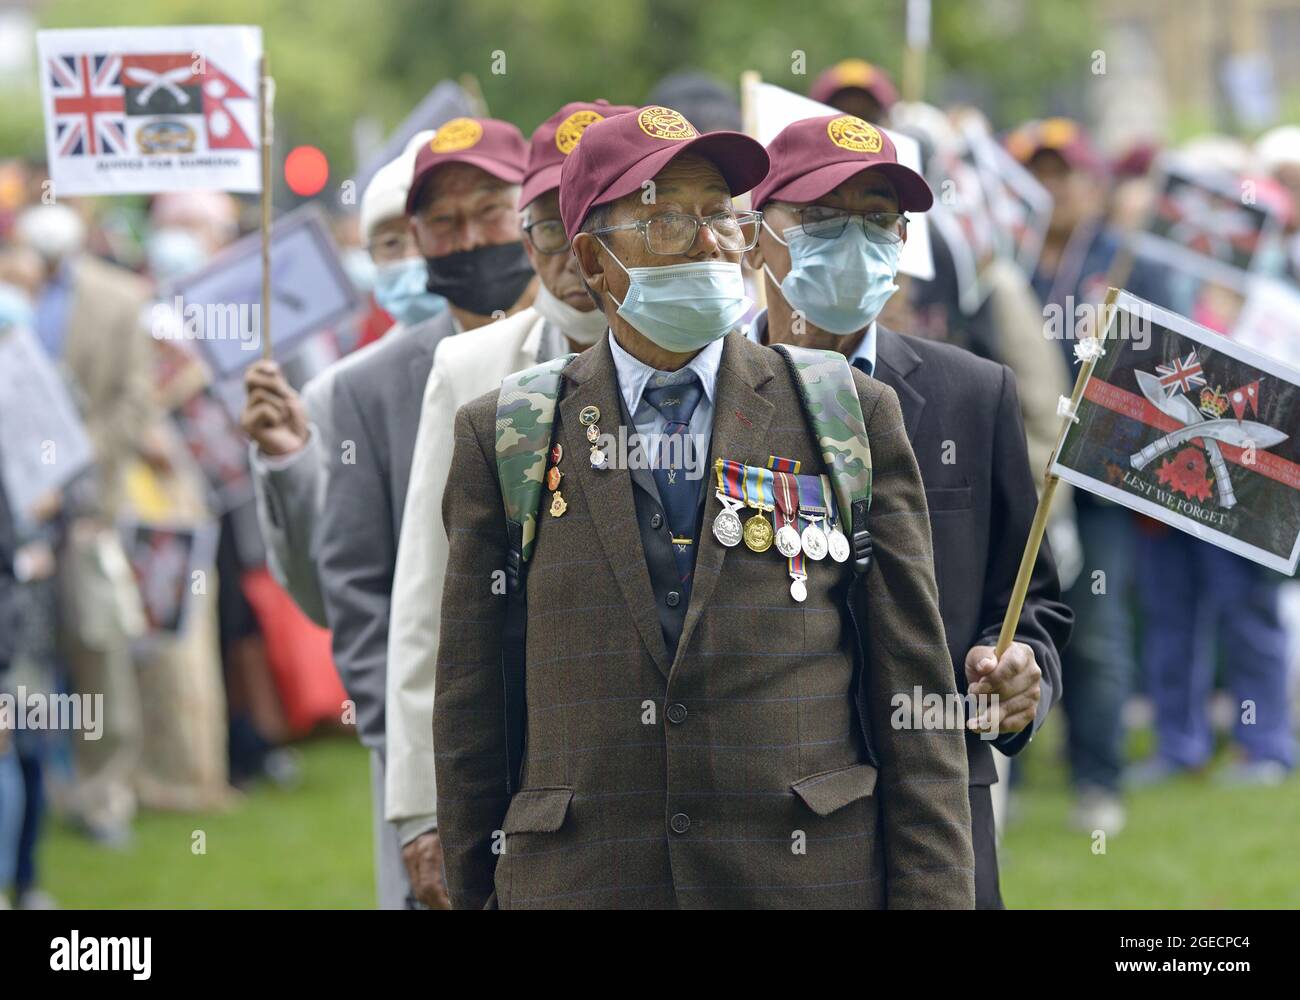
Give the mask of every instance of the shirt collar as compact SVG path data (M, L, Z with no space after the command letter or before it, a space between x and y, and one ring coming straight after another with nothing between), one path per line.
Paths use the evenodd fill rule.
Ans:
M866 359L870 365L873 376L876 370L877 322L872 321L856 350L848 359L850 363L860 358ZM756 343L762 343L767 333L767 311L763 309L753 320L745 330L746 337Z
M716 388L716 383L725 337L712 342L695 355L688 364L676 372L665 372L654 369L639 360L623 349L611 332L607 334L622 394L629 414L634 417L640 405L645 388L655 379L658 385L671 384L682 379L685 372L693 371L699 379L706 398L712 405Z

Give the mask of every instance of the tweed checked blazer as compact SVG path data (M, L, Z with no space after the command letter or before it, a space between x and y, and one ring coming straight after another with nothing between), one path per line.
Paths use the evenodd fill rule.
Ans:
M459 908L757 908L972 907L974 892L965 746L962 731L891 728L894 693L953 693L954 677L939 613L924 492L893 390L854 372L873 452L875 487L871 518L875 557L865 586L870 723L879 769L867 762L853 703L853 658L841 596L851 570L828 559L811 566L806 602L792 600L786 563L778 554L721 546L708 528L720 505L711 495L704 509L691 598L675 658L668 657L644 556L628 468L592 469L579 411L598 406L601 431L618 434L619 386L607 339L568 364L554 434L563 447L561 490L569 509L558 519L543 510L527 579L526 744L519 792L507 796L500 651L506 601L498 586L508 543L494 459L496 393L486 394L457 411L454 453L442 508L450 546L437 667L434 737L439 822L452 901ZM734 332L726 338L717 385L711 457L764 465L772 454L802 461L804 474L826 471L785 361Z

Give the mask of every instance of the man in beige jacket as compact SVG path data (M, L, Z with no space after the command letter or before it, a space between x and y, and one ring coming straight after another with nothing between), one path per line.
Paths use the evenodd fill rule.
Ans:
M441 874L438 866L432 721L440 610L449 542L441 522L442 496L452 455L454 415L460 406L496 387L506 375L569 351L581 351L605 334L606 322L581 284L560 217L558 191L561 167L588 124L631 109L599 102L567 104L534 131L519 203L529 256L541 280L534 306L464 337L448 338L439 347L426 387L410 477L393 586L388 653L386 818L397 825L414 894L423 900Z

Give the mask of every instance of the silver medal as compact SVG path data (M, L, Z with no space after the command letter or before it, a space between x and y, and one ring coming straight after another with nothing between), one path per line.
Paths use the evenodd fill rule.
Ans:
M606 461L606 457L604 452L597 448L593 447L590 453L590 462L593 468L598 469L604 468Z
M715 518L712 528L714 535L720 543L727 547L733 547L741 542L743 535L743 526L740 518L736 511L737 504L718 492L716 496L724 507Z
M726 509L719 512L713 523L713 532L718 541L726 547L733 547L741 541L743 534L743 528L740 517L732 509Z
M827 536L817 522L812 522L802 531L801 540L803 552L811 559L820 560L826 556L828 547Z
M851 549L847 538L838 526L833 526L828 536L828 547L831 558L837 562L845 562L851 554Z
M801 603L805 601L807 596L807 590L805 582L805 577L799 576L795 576L792 581L790 588L791 595L794 600Z
M781 554L787 558L793 558L798 555L801 550L800 536L797 530L789 524L785 524L777 531L775 539L775 546Z

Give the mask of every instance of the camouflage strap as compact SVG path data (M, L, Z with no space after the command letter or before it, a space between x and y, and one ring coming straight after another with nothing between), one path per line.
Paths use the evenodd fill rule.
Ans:
M506 376L499 391L496 420L496 462L507 522L521 528L520 556L525 563L530 559L536 536L537 516L561 380L561 372L576 355L566 354L541 364Z
M780 344L773 347L785 355L796 378L805 410L815 432L832 481L846 534L853 535L855 513L865 514L870 505L872 481L872 460L865 422L850 366L845 357L837 352Z

